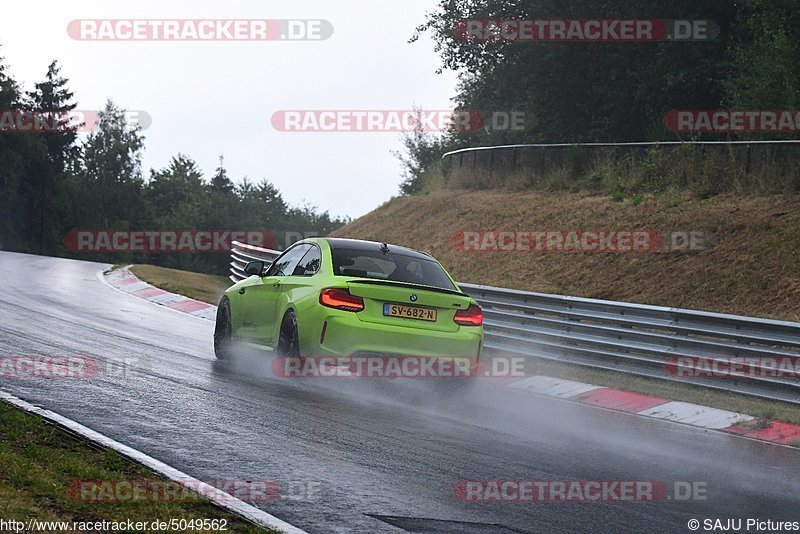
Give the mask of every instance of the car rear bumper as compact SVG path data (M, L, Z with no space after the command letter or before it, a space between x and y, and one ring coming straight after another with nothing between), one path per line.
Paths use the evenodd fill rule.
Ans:
M477 358L482 345L483 331L481 327L461 327L455 332L442 332L381 324L364 322L359 320L351 313L342 315L329 315L323 322L325 332L323 337L321 330L318 345L313 356L334 356L341 357L359 354L388 354L423 357L462 357Z

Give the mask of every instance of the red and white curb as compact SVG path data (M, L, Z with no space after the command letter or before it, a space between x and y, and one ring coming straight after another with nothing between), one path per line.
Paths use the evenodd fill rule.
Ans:
M101 444L138 463L147 467L168 479L182 485L191 491L198 491L207 496L211 502L223 509L238 515L260 526L272 529L287 534L306 534L304 531L226 493L194 478L142 452L125 445L52 411L46 410L31 404L11 394L0 391L0 399L27 412L35 414L57 425L65 428L93 442Z
M532 376L504 383L507 387L536 394L563 399L583 404L650 418L660 419L705 429L719 431L762 441L785 445L800 441L800 425L791 424L778 421L768 421L745 414L630 392L579 382L545 376Z
M215 320L216 306L157 288L139 279L125 267L106 273L102 275L104 281L113 287L124 292L174 310L205 319Z
M504 379L499 381L505 386L513 389L640 416L668 421L784 445L794 442L800 442L800 425L761 419L745 414L609 388L601 386L545 376L534 376L515 379ZM104 275L105 281L119 290L184 313L210 320L215 320L216 306L171 293L154 287L140 280L125 267Z

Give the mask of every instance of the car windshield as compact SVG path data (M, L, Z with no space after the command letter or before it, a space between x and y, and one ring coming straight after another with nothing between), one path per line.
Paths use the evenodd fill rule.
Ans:
M457 289L448 276L436 261L415 255L408 255L390 251L384 254L380 249L372 250L345 248L332 248L333 269L335 275L369 278L431 286L452 291Z

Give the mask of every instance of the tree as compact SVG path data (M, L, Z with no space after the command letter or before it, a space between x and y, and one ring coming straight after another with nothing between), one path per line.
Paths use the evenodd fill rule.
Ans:
M437 138L417 132L404 139L405 153L398 155L405 169L401 192L407 194L420 191L423 175L446 150L461 147L526 143L587 142L616 142L658 140L675 136L664 128L663 118L673 109L714 109L722 106L726 81L731 72L730 50L736 36L737 4L728 0L710 0L700 3L693 0L570 0L439 0L436 9L429 13L410 40L415 41L424 33L430 34L442 59L442 69L456 71L459 80L453 100L455 109L481 113L487 126L476 132L449 132ZM465 36L466 20L553 19L633 19L711 19L720 27L719 36L701 43L661 40L649 42L526 42L479 40ZM523 113L525 126L518 130L494 128L494 113ZM767 0L748 0L772 7Z
M526 142L641 141L652 135L654 125L660 125L664 114L672 109L719 107L723 92L722 83L729 70L728 51L737 14L735 5L727 0L711 0L702 3L686 0L665 3L659 0L574 0L568 3L557 0L440 0L437 8L417 30L413 40L424 32L430 32L442 57L442 68L458 72L459 83L454 100L457 108L481 111L489 120L494 112L522 111L526 116L526 128L520 132L486 130L479 137L482 144ZM722 29L717 39L697 43L666 41L632 43L626 42L598 42L594 43L481 41L465 39L455 29L464 19L630 19L634 13L641 13L640 18L685 19L713 19Z
M287 205L279 191L268 180L263 179L255 185L245 177L242 182L235 190L239 198L238 221L245 225L245 229L252 230L261 230L276 231L285 221L285 216L287 209Z
M403 133L402 142L405 152L394 152L394 155L401 161L403 180L400 185L400 191L404 196L422 192L424 176L433 166L439 164L446 141L425 130L421 119L422 109L415 109L417 119L413 130Z
M159 171L151 171L151 177L146 188L146 195L150 208L154 211L153 215L157 220L173 219L172 227L193 228L197 223L199 215L205 203L206 186L202 173L193 159L182 154L172 157L169 166ZM195 214L191 216L175 217L176 213Z
M741 8L739 33L734 53L733 76L726 84L728 101L731 107L743 109L796 109L800 104L800 12L800 1L772 2L761 0L746 0Z
M128 124L124 111L109 100L103 111L99 112L97 129L91 132L83 148L83 164L84 182L86 186L86 200L92 200L93 208L86 218L104 229L109 229L117 225L129 227L133 221L139 220L144 212L143 191L144 182L141 173L141 154L144 144L144 137L141 133L141 126Z
M54 213L50 196L57 196L57 191L61 189L67 161L75 156L75 144L78 126L71 122L69 113L77 107L73 99L74 95L67 87L68 80L59 75L61 70L56 61L52 61L49 67L44 81L35 84L35 91L28 93L33 113L43 117L45 124L51 125L40 134L46 148L46 159L35 166L35 171L30 175L32 184L38 183L38 254L44 254L47 226L58 236L59 226L53 221L60 221L60 212L63 206L58 206L58 212ZM50 223L46 223L46 214L50 214ZM54 241L52 234L47 241Z
M234 189L233 182L227 177L227 172L224 166L224 159L221 154L219 157L219 166L217 167L208 187L209 191L217 193L232 193Z
M222 158L211 180L207 181L193 159L185 154L174 155L163 169L151 170L148 182L142 178L141 159L145 141L139 125L128 123L126 112L109 100L99 115L84 143L77 143L76 126L62 115L75 110L74 96L56 61L50 63L45 80L35 84L33 92L24 92L10 74L4 59L0 56L0 111L4 127L13 131L19 112L35 113L46 125L44 130L0 132L0 247L9 250L55 254L78 254L67 250L62 242L71 229L93 230L182 229L227 230L285 230L325 232L342 223L310 207L290 208L275 185L264 179L255 184L245 178L237 187L229 177ZM182 254L80 253L81 258L107 262L146 261L205 272L227 273L229 260L228 254L188 253Z
M26 156L29 139L14 133L0 132L0 186L0 247L13 250L24 250L24 214L21 209L22 199L20 189L25 171ZM7 112L21 108L21 94L18 83L9 75L7 66L4 58L0 56L0 110Z
M212 229L236 229L240 222L237 217L239 200L233 183L228 176L223 157L219 156L219 165L216 169L214 175L206 187L207 193L207 204L202 217L204 227Z
M151 176L145 187L145 200L149 214L147 218L148 229L159 230L181 230L204 229L202 224L208 205L206 189L207 185L196 163L191 157L181 154L172 157L168 166L158 171L151 170ZM169 267L208 270L208 264L202 256L190 254L162 254L155 252L141 255L141 261ZM144 224L140 219L138 225Z

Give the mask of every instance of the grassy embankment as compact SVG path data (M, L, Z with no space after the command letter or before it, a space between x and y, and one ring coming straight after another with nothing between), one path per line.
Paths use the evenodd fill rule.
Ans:
M128 460L112 450L103 448L73 435L35 415L26 413L4 402L0 402L0 519L23 521L31 519L42 521L94 522L99 521L130 521L151 523L155 520L226 520L229 532L269 532L219 508L199 497L181 502L150 502L146 500L124 500L116 502L95 502L80 499L73 486L79 480L104 481L154 481L163 479L149 469Z

